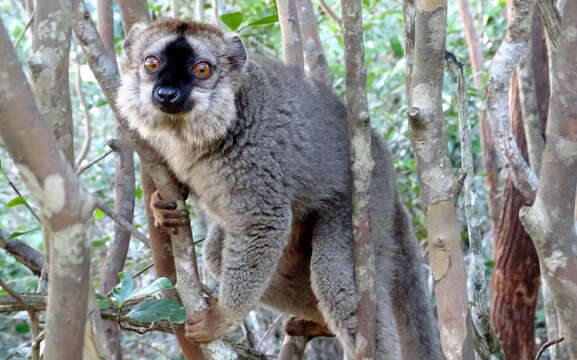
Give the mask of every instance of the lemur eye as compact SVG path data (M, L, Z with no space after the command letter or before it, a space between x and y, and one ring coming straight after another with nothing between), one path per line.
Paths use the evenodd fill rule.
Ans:
M146 71L150 73L155 71L159 69L161 64L160 60L157 57L153 56L149 56L147 57L146 57L143 64Z
M199 62L193 66L193 71L196 76L201 79L205 79L211 74L212 68L210 64L206 62Z

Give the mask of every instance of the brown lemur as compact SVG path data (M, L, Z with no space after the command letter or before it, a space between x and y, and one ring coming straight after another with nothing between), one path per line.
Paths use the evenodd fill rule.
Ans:
M180 182L188 186L212 220L205 244L204 254L207 265L220 284L218 297L207 310L191 314L186 324L187 338L202 343L217 339L240 324L245 315L259 303L330 329L338 338L348 356L353 356L358 296L355 291L351 210L351 177L346 113L343 104L329 89L305 76L302 70L288 67L279 62L247 54L241 41L236 35L226 35L214 26L167 19L134 27L126 39L122 81L117 101L130 125L163 156ZM441 358L437 329L421 265L418 246L410 228L410 220L395 188L395 176L388 151L379 137L372 134L372 154L375 162L370 199L373 241L376 245L377 343L378 359L436 360ZM158 203L155 212L164 226L177 226L182 220L167 207Z

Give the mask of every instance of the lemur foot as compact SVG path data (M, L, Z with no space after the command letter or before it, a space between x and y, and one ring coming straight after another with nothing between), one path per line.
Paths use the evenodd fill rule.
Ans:
M192 313L188 317L185 323L185 337L189 340L198 343L206 343L211 342L221 337L235 328L242 322L243 316L221 306L219 304L216 298L208 298L209 305L207 309Z
M291 317L285 324L285 331L287 335L294 336L303 336L311 338L318 337L331 337L335 336L325 324L321 324L313 321Z

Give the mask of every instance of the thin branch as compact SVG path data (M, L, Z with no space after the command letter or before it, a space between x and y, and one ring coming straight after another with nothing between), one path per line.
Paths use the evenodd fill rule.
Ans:
M216 25L218 28L221 25L219 13L219 1L217 0L212 0L213 21L214 25Z
M539 360L543 353L550 347L557 344L558 344L565 340L564 339L563 337L560 338L551 340L543 344L540 348L535 358L535 360Z
M140 276L144 273L146 272L154 266L152 263L145 266L145 267L137 272L133 275L132 274L133 279L135 279ZM113 289L110 289L105 295L105 296L109 296L112 295L113 291Z
M170 0L170 2L171 16L175 19L179 19L180 17L180 4L179 0Z
M151 263L151 264L146 265L145 267L134 274L133 277L135 279L140 276L144 273L146 272L154 266L155 265Z
M36 312L34 308L29 305L25 300L6 283L0 279L0 286L11 296L25 309L29 316L31 321L31 334L33 340L38 336L40 332L40 323ZM32 343L32 360L40 360L40 348L39 343L35 343L34 340Z
M92 139L92 128L91 126L92 118L86 102L82 87L81 66L79 58L77 55L77 76L75 84L76 90L80 105L83 110L84 118L84 138L82 146L80 151L77 156L75 160L75 167L77 170L77 176L80 172L79 166L86 157L90 148L91 143Z
M324 12L332 19L339 28L341 28L341 20L340 18L334 11L326 2L325 0L319 0L319 3Z
M148 237L140 231L130 223L110 209L103 199L99 198L95 196L94 199L96 203L96 207L101 210L116 223L121 226L127 230L144 245L148 248L150 246Z
M96 158L85 165L77 169L77 175L79 176L91 167L105 158L114 151L110 149L104 153L100 155Z
M366 89L367 75L363 32L362 9L362 4L360 0L341 0L342 15L343 19L342 28L346 77L346 97L347 123L350 130L350 165L352 178L351 201L354 250L353 248L355 288L358 295L358 307L356 316L357 324L354 353L355 359L375 359L377 352L377 342L382 340L377 338L376 276L375 247L371 234L370 201L371 176L374 166L374 162L371 152L371 139L370 116ZM353 349L344 349L349 357ZM299 344L303 343L294 339Z
M23 39L26 33L32 24L34 20L36 9L33 9L32 13L24 29L17 39L14 46L16 48L18 48L19 45Z
M474 25L473 15L472 14L467 0L458 0L458 9L464 25L464 34L467 41L469 56L473 73L473 81L476 86L479 86L484 61L483 54L478 34Z
M296 0L276 0L283 47L283 60L286 65L295 67L300 69L304 69L303 49Z
M19 190L16 186L11 180L6 172L3 168L0 168L0 171L3 175L10 186L14 191L23 201L25 206L39 223L40 223L40 219L33 208L30 205L26 199Z
M22 241L15 239L10 239L0 230L0 248L4 249L9 254L14 257L15 260L29 268L36 276L41 276L44 263L44 259L42 254Z
M105 46L110 52L114 53L114 15L112 3L112 0L98 0L96 4L97 18L97 28L101 38Z
M250 330L247 325L247 321L245 318L241 324L241 330L245 339L247 343L247 345L250 349L254 349L255 341L253 333Z
M508 26L506 36L493 59L490 70L490 77L487 87L487 106L489 118L492 124L498 152L503 162L506 166L516 187L523 195L525 199L531 202L534 200L539 183L538 179L534 171L528 165L520 151L508 121L509 116L508 91L512 72L520 60L522 55L527 49L532 26L533 12L535 5L535 0L513 1L511 9L511 20Z
M205 20L205 0L196 0L196 20L200 22L204 22Z
M281 313L276 317L270 325L262 336L257 345L255 349L257 350L257 351L261 349L263 344L266 339L272 332L282 321L285 317L285 315Z
M332 84L331 75L319 34L312 0L299 0L297 7L298 11L299 23L302 39L304 58L307 70L307 74L312 78L324 84L330 88Z
M469 271L472 282L471 291L471 299L475 305L471 310L476 331L481 335L477 339L476 350L486 358L493 356L504 357L500 343L490 324L489 302L487 294L485 268L482 251L482 233L479 220L477 190L474 183L475 176L471 146L471 127L468 106L467 81L464 66L453 54L447 53L447 62L448 68L457 82L458 94L458 109L462 172L465 176L463 190L465 212L471 255Z

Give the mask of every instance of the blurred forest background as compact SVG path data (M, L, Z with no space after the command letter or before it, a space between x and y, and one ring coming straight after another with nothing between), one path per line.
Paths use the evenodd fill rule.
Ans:
M467 191L475 191L475 221L481 232L481 251L473 256L470 247L463 196L457 202L457 212L461 226L461 245L467 267L476 255L481 262L492 304L491 323L504 345L508 359L533 359L539 347L552 338L547 335L546 319L547 311L554 316L548 295L540 296L539 263L530 239L520 224L517 214L521 206L528 203L514 188L495 152L483 144L481 121L486 115L486 89L490 64L505 36L508 21L506 0L459 0L448 4L446 49L457 62L464 64L467 97L463 97L455 76L446 70L442 98L450 162L456 169L461 167L461 144L459 128L459 107L464 106L471 118L471 147L475 172ZM367 93L372 125L389 144L398 175L397 184L412 215L415 232L422 244L424 259L428 250L425 214L422 209L416 163L411 148L407 96L405 38L403 8L400 1L362 0L367 74ZM68 73L73 124L74 164L84 189L102 199L109 208L114 208L115 188L115 157L113 149L116 130L114 115L93 73L77 38L72 35ZM43 235L36 214L36 206L4 146L0 143L0 250L0 278L19 294L33 293L45 286L39 280L39 264L24 264L14 256L15 239L40 252L43 251ZM223 29L240 32L245 45L251 52L282 59L283 49L277 14L277 2L273 0L172 1L164 0L148 0L148 7L153 19L178 15L184 19L198 19L219 24ZM344 47L340 26L340 0L313 1L319 34L333 79L334 91L344 99L345 93ZM275 355L283 344L282 317L270 310L256 309L246 320L244 329L234 334L233 339L263 354ZM0 0L0 18L9 34L22 64L26 64L34 52L31 0ZM173 335L151 330L143 334L123 329L120 339L124 359L183 359ZM31 356L31 324L27 313L2 311L0 315L0 359L25 359ZM101 271L115 235L115 224L100 208L93 215L87 238L92 248L92 277L97 293L102 285ZM127 253L120 292L144 288L155 281L150 249L133 238ZM326 360L339 358L340 351L334 339L320 338L312 340L307 349L307 359ZM524 137L518 86L514 75L509 101L514 132ZM142 184L136 180L133 227L145 232L147 224ZM112 1L114 49L118 57L122 55L123 25L119 6ZM190 203L194 239L203 239L205 231L205 220ZM545 35L539 16L535 16L535 29L531 46L545 45ZM86 7L96 20L97 0L86 0ZM23 67L29 78L33 77L33 65ZM432 292L433 282L430 268L425 259L423 267L428 270ZM136 179L140 179L139 159L135 156ZM547 50L543 46L545 71L547 78ZM509 257L501 254L508 254L520 260L511 266ZM556 359L570 359L566 353L558 352ZM492 144L493 135L485 135L485 144ZM197 244L197 253L202 254L202 241ZM0 289L0 296L10 297L6 290ZM514 285L503 284L513 278ZM211 286L203 271L201 276Z

